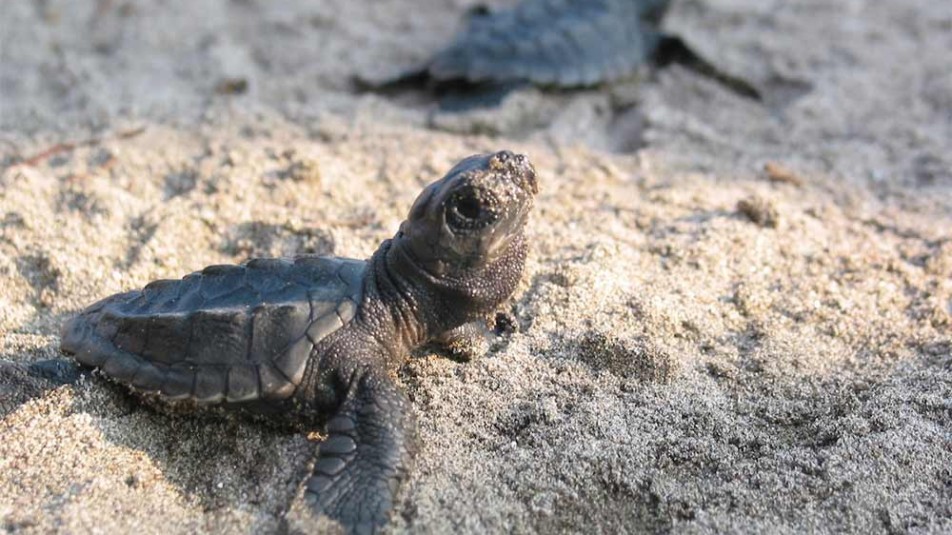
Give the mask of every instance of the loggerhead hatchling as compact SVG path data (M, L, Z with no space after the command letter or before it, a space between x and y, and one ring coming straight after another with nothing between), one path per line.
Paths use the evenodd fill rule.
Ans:
M111 296L87 308L63 326L62 349L83 364L100 368L107 376L144 394L185 407L215 405L257 412L315 427L325 425L328 438L320 444L314 471L306 483L305 497L314 511L339 521L349 532L372 532L386 523L413 454L414 418L409 402L391 376L413 348L430 341L457 345L484 332L478 324L512 295L521 277L527 250L524 227L537 190L536 173L526 157L506 151L466 158L421 193L394 237L383 242L368 261L306 255L293 259L253 259L240 266L212 266L179 280L159 280L137 290Z
M439 93L473 90L477 98L449 99L450 107L493 104L510 89L527 83L558 88L588 87L629 77L645 64L665 65L678 63L716 81L741 96L759 100L759 91L747 82L721 70L697 53L678 36L662 32L660 26L671 0L523 0L509 9L491 10L482 6L469 10L464 30L448 45L420 66L391 79L381 81L357 80L360 86L376 90L382 90L421 85L429 86Z

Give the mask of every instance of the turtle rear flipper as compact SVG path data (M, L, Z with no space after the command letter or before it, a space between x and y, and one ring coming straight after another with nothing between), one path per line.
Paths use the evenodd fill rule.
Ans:
M723 71L694 51L682 38L672 35L662 35L654 60L661 67L676 63L694 71L701 75L711 79L740 96L759 101L762 97L759 90L747 81Z
M319 452L312 476L307 481L304 493L305 500L315 513L325 515L341 523L349 533L373 533L386 524L394 504L395 495L406 476L409 462L415 450L415 421L410 404L406 397L384 373L374 371L352 380L343 403L326 425L328 437L319 447Z

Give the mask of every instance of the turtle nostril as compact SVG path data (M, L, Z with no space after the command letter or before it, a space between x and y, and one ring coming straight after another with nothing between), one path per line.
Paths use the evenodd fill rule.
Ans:
M503 150L493 154L488 161L490 170L498 171L511 170L513 167L513 160L517 157L514 153L508 150Z
M538 194L538 185L535 171L530 166L525 175L525 180L528 186L528 188L532 194Z

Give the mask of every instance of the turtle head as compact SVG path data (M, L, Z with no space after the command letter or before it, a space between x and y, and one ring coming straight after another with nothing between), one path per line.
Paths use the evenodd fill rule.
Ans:
M472 156L458 163L441 179L431 184L420 194L400 228L398 236L418 263L433 275L440 276L480 269L509 254L513 242L523 246L522 233L538 187L534 168L525 156L506 151Z

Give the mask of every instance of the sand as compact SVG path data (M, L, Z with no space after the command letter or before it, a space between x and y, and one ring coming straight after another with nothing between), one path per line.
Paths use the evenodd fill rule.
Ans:
M528 230L533 246L523 282L509 308L520 328L481 360L462 364L432 353L417 356L399 372L418 416L422 450L389 528L396 533L589 532L949 533L952 529L952 97L952 13L943 2L679 0L665 24L725 68L765 88L765 104L744 100L684 68L669 68L609 87L557 94L528 89L512 94L497 109L441 114L424 93L384 96L354 93L350 77L381 78L422 60L454 34L465 0L155 2L6 0L0 14L0 358L24 363L58 356L58 326L81 307L108 294L250 256L319 253L365 257L393 233L419 190L468 153L508 148L529 154L539 171L542 190ZM289 431L249 423L162 415L94 374L34 398L0 419L0 518L7 532L262 533L331 528L302 515L295 499L317 442Z

